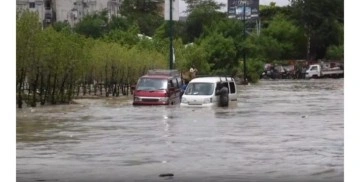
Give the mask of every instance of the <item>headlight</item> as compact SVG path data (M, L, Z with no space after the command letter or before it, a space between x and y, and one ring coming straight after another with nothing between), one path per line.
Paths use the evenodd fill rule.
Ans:
M169 98L167 97L161 97L160 99L159 97L159 102L167 102Z
M187 103L187 101L185 97L182 97L181 102L183 103Z

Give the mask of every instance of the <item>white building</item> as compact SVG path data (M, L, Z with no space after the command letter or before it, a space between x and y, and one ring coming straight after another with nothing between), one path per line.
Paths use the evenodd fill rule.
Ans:
M119 8L121 4L122 0L17 0L17 10L26 10L26 9L31 11L38 12L39 16L39 21L43 23L43 25L49 24L56 21L65 21L69 22L71 26L79 22L84 16L104 10L107 10L110 18L113 15L118 15L119 11Z

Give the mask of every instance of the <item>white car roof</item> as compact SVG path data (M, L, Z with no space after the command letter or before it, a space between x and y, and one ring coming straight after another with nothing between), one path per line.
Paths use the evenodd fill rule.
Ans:
M212 83L229 81L233 81L235 80L231 77L226 77L214 76L212 77L200 77L192 79L189 83L195 83L204 82L208 82Z

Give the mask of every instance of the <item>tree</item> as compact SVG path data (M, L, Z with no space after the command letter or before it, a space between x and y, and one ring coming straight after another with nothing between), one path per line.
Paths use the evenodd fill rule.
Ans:
M306 37L303 36L302 30L291 21L287 19L285 15L281 14L277 14L269 23L268 27L262 30L262 36L266 36L270 37L278 42L280 52L279 53L279 57L270 57L277 59L301 59L306 52L305 46L306 44ZM268 44L269 48L271 47L271 44Z
M293 19L296 20L299 27L303 27L305 31L306 35L308 39L307 48L309 51L307 57L314 59L319 59L324 58L327 47L332 44L337 45L341 44L342 40L339 40L338 34L342 33L339 27L343 26L344 20L344 0L324 0L320 1L314 0L291 0L290 3L293 13Z
M54 22L52 25L52 26L55 30L60 32L61 31L65 30L70 32L71 31L71 27L69 23L64 21L63 22L59 21L58 22Z
M281 7L270 4L269 6L265 5L260 5L259 9L260 15L259 15L261 18L262 28L267 28L269 24L273 19L273 18L277 16L275 15L282 14L286 17L292 16L291 15L291 10L289 6Z
M39 45L38 43L39 39L39 35L41 31L41 25L39 22L38 14L28 11L24 11L22 12L18 12L16 16L16 55L17 59L16 63L17 91L17 99L18 107L21 108L23 100L23 90L31 81L30 80L26 81L26 79L31 79L27 77L29 73L32 69L29 67L38 65L39 59Z
M194 42L195 40L196 39L200 37L205 30L205 27L209 27L213 24L215 24L220 21L227 18L225 13L224 13L217 11L221 8L221 4L219 4L212 0L208 0L210 1L202 1L197 4L189 13L189 15L186 21L185 28L184 28L186 36L184 36L184 41L185 43Z
M126 17L129 21L136 23L139 27L141 33L146 35L151 36L155 33L156 28L160 26L163 22L164 20L162 16L163 12L162 10L161 3L164 1L142 0L124 0L122 3L121 8L120 6L121 15Z
M236 19L230 19L226 18L221 20L219 20L215 25L215 23L209 26L211 27L205 27L205 30L203 36L202 34L202 38L205 38L210 35L215 34L219 34L226 38L231 38L233 41L234 45L233 45L236 52L235 56L233 58L234 60L238 60L243 56L243 52L244 52L246 48L245 39L243 32L244 26L242 22ZM238 62L234 61L232 66L238 66Z
M224 74L224 72L228 74L233 74L234 71L236 71L236 65L238 65L238 61L236 57L237 52L234 45L234 40L231 38L226 38L221 34L215 34L215 33L208 36L204 39L201 42L201 46L203 46L208 56L207 58L212 72L220 72Z
M137 26L134 26L125 31L118 29L110 30L110 32L104 36L104 40L108 42L114 42L118 43L122 45L131 46L136 45L138 41L139 43L140 38L138 37L139 29Z
M101 14L93 14L85 16L82 20L82 21L75 25L75 28L74 28L77 33L84 35L87 37L98 38L102 37L107 31L107 18L105 13L104 15L104 12L99 13Z
M330 60L344 60L344 47L343 45L339 46L332 45L328 47L326 54L326 58Z

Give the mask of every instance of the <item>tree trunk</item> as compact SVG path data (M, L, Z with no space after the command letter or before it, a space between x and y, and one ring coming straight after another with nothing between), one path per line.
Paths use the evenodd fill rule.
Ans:
M32 100L30 106L32 107L36 107L36 96L37 92L36 92L38 80L40 72L39 66L37 69L36 77L35 75L35 80L32 85L33 85L33 95Z
M79 96L80 92L80 90L81 84L77 84L77 94L75 95Z
M86 81L84 80L82 84L82 88L83 90L82 89L83 93L83 97L86 93Z
M117 87L116 97L119 97L120 91L120 82Z
M61 84L60 90L60 94L61 98L60 100L63 104L65 101L65 92L64 94L65 88L65 83L68 76L68 75L69 74L65 73L63 80Z
M98 83L95 83L94 86L94 95L96 96L97 95L97 91Z
M52 91L51 98L51 102L52 104L56 104L56 100L55 96L56 90L57 77L57 73L55 73L54 78Z
M93 85L90 83L92 82L88 83L88 93L90 97L91 94L91 86Z
M22 89L24 88L22 88L24 84L23 81L24 83L25 73L25 69L23 68L24 69L20 69L19 87L18 90L18 101L17 99L18 108L22 108L22 104L23 102L22 97L23 91Z
M43 101L44 87L44 74L42 73L40 73L40 91L39 95L40 101L40 105L44 105L46 103L44 102Z
M44 97L42 102L45 104L46 101L49 101L48 96L50 95L51 85L51 73L49 73L48 76L47 83L45 87L45 92Z
M109 95L109 85L107 77L107 65L105 65L105 86L104 84L105 90L105 96L108 97Z
M68 90L68 94L67 92L68 96L68 99L67 100L69 104L72 99L73 89L73 70L71 70L70 75L70 80Z

